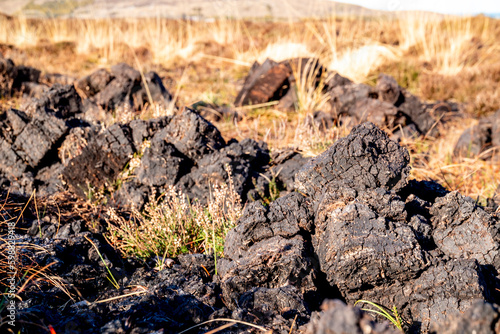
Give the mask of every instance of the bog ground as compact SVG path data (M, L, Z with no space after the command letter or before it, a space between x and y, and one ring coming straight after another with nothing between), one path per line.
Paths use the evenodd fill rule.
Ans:
M336 17L278 21L268 19L195 21L156 19L50 19L0 18L0 152L2 283L5 287L0 304L2 333L234 333L238 332L313 333L462 333L499 333L498 306L500 257L499 184L500 110L499 21L484 17L460 18L418 13L395 16ZM10 301L15 300L15 326L9 325ZM359 307L387 313L377 316ZM11 268L13 249L16 272Z

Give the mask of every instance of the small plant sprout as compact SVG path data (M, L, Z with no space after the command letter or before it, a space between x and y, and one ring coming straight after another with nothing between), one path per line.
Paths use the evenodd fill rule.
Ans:
M91 240L86 236L85 235L85 239L91 243L91 244L95 249L104 265L107 270L109 274L109 276L107 276L107 278L114 287L118 290L121 288L111 272L110 268L109 268L100 252L99 251L97 245Z
M361 300L356 301L354 305L355 307L359 303L367 304L372 306L376 309L364 308L360 308L364 311L379 315L387 319L398 329L403 332L404 332L401 318L398 313L396 306L394 306L390 309L376 303L370 301L359 299Z
M265 204L268 205L275 201L275 200L279 198L280 192L280 188L277 181L277 178L280 173L282 169L281 169L276 173L271 169L272 177L270 178L265 175L266 174L260 173L260 177L261 176L267 180L269 184L269 197L267 197L264 193L260 192L259 193L261 196Z

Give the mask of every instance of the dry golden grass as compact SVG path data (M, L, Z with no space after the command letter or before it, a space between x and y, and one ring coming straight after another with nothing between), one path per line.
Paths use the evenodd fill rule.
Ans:
M100 66L107 66L122 61L135 65L135 54L146 70L153 69L177 83L183 73L187 77L182 87L181 103L191 103L212 92L221 103L231 103L236 93L234 82L243 76L254 61L262 61L267 57L280 60L292 57L317 57L323 65L357 81L371 81L381 70L395 76L401 84L426 99L435 99L440 90L436 82L444 81L452 89L446 89L445 97L477 105L482 104L474 98L480 91L484 95L498 96L498 88L479 82L500 59L497 37L500 32L500 21L484 17L460 18L418 13L400 15L399 19L379 18L351 18L347 17L291 22L254 22L234 20L217 20L213 22L196 22L155 18L147 19L65 20L61 19L31 20L23 18L0 18L0 43L4 52L20 63L35 66L49 72L60 72L80 77ZM499 107L499 103L487 102L479 109L485 113ZM489 83L493 83L496 75L490 75ZM175 83L170 88L175 90Z
M232 105L239 86L254 61L262 61L267 57L278 60L294 57L316 57L327 68L359 82L373 84L380 71L394 76L401 85L425 100L446 99L463 103L470 117L488 114L500 108L500 56L498 38L500 34L500 21L485 17L451 17L418 13L407 13L395 18L374 18L336 17L296 21L256 22L237 20L216 20L212 22L198 22L153 18L149 19L65 20L29 20L24 18L0 19L0 50L17 63L34 66L48 72L58 72L80 77L100 67L105 67L123 61L135 66L138 61L144 71L155 70L163 77L168 89L178 96L178 105L189 105L200 100L221 105ZM306 117L309 113L323 108L327 98L320 90L310 89L307 77L298 82L299 103L297 113L278 110L272 106L263 108L242 110L243 120L239 122L226 120L216 124L226 139L247 137L266 140L272 149L284 146L292 146L301 149L308 155L316 155L350 129L334 128L326 132L317 130ZM415 177L436 179L445 186L475 197L490 197L500 178L496 165L477 160L451 160L453 146L461 131L471 123L467 118L447 129L438 140L420 139L407 144L412 153ZM156 116L165 111L143 112L140 117Z

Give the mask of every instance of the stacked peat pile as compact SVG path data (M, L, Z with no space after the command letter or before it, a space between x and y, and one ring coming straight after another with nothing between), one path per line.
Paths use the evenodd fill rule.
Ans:
M29 194L37 188L41 194L48 194L56 192L61 182L58 177L62 168L58 154L67 136L73 128L89 128L89 124L81 120L78 116L81 110L82 103L80 98L73 86L63 86L55 85L39 99L34 99L28 108L26 112L13 109L8 110L0 116L0 184L4 187L8 187L14 192L22 194Z
M111 71L104 69L98 69L89 75L82 78L75 83L76 87L85 99L85 110L88 112L94 111L99 108L112 111L121 108L128 108L135 111L141 110L147 103L155 103L163 107L167 107L171 102L172 98L170 94L164 86L162 81L158 74L152 71L148 72L141 76L141 73L125 63L121 63L110 67Z
M442 187L430 182L407 181L409 154L370 122L353 129L350 135L339 140L325 152L308 163L299 173L296 181L299 192L285 195L266 208L259 203L251 203L246 209L237 227L226 237L225 258L219 264L220 281L224 299L233 301L233 306L239 305L249 291L290 290L303 296L334 296L338 291L344 300L351 304L361 298L389 306L396 305L405 319L412 319L411 332L426 331L446 318L467 310L478 299L493 302L498 284L496 276L500 266L499 231L499 219L478 206L474 201L455 192L447 193Z
M25 267L50 265L51 274L22 290L18 305L19 329L27 333L47 332L49 324L59 332L112 333L161 331L172 334L209 319L230 318L255 323L285 334L295 325L310 333L352 332L391 333L389 326L374 323L358 309L330 299L340 299L351 305L360 298L396 308L411 322L409 332L445 331L498 327L499 311L491 302L498 298L500 257L499 218L456 192L449 193L433 182L409 181L409 154L372 123L364 123L312 161L292 151L270 153L265 143L248 140L225 142L217 128L189 108L175 115L146 121L137 120L104 128L87 121L94 109L139 108L151 97L169 103L170 96L154 73L141 77L136 70L121 64L110 71L100 70L77 82L78 91L86 93L83 102L74 86L55 85L33 100L24 112L11 109L0 116L0 179L2 188L21 195L37 194L52 195L66 190L85 198L97 189L105 189L112 205L142 207L149 196L174 185L190 197L206 202L211 183L232 180L243 201L266 196L273 174L289 192L266 207L259 202L249 203L236 227L226 237L225 257L217 262L217 276L213 257L198 254L182 256L156 271L153 259L146 263L122 256L108 244L101 231L91 229L80 216L58 216L59 206L47 205L41 218L33 208L16 227L20 243L33 247L21 247L19 257ZM335 118L344 115L359 121L370 120L411 133L433 133L436 121L450 109L437 105L427 106L398 86L392 78L381 76L375 89L335 76L328 84ZM283 85L295 84L288 64L273 71L273 63L270 72L282 79L280 93L269 98L294 97ZM6 222L19 214L3 205L0 213ZM107 266L118 282L117 290L110 286ZM266 79L265 72L255 67L257 81ZM239 325L225 330L238 333L245 329ZM122 180L121 175L127 170L134 178ZM96 226L104 226L99 214L95 214ZM20 195L16 200L20 205L28 199ZM200 331L216 328L207 324ZM447 325L454 321L463 327Z
M452 117L458 115L459 105L448 102L442 102L424 103L417 97L398 85L395 79L385 74L379 74L376 87L371 87L365 84L355 83L336 74L327 82L334 114L338 117L343 116L353 120L357 124L367 121L372 122L379 126L393 130L395 137L415 137L421 135L436 137L439 133L440 124Z
M150 101L171 107L171 96L156 73L149 72L142 76L140 72L125 64L117 64L109 70L100 69L75 82L75 86L55 84L48 86L21 111L10 109L1 116L0 151L0 183L20 194L30 194L34 189L42 196L68 189L83 197L103 188L114 204L141 207L152 192L161 193L168 186L175 185L192 198L206 199L210 182L227 181L228 176L224 166L229 165L234 176L237 190L244 200L253 200L269 196L269 182L277 175L275 182L284 190L293 191L295 173L307 160L294 151L274 152L271 157L266 144L247 139L239 143L231 139L227 144L216 128L197 113L188 109L174 116L145 121L137 120L124 124L115 124L103 130L96 120L98 113L126 109L137 111ZM395 136L436 132L436 123L451 107L447 104L426 104L397 85L394 79L381 75L375 89L363 84L356 84L336 74L332 76L324 88L331 97L332 110L330 114L319 112L315 113L315 121L325 125L332 125L347 117L353 119L355 123L370 120L378 125L395 129ZM316 60L293 59L278 63L268 60L263 65L254 64L236 101L237 106L279 99L284 108L292 106L298 100L293 86L298 84L295 75L306 76L319 87L322 76L327 72ZM9 91L20 89L23 82L39 83L40 71L16 66L10 60L1 58L1 77ZM122 184L119 175L139 158L139 165L132 174L134 178ZM50 77L46 82L61 82L54 76ZM146 143L151 146L143 150Z
M115 124L96 136L91 138L81 154L70 160L63 172L64 178L74 193L84 196L89 184L97 188L105 186L117 179L133 155L137 152L146 139L151 144L144 151L138 166L134 172L135 177L123 183L120 189L115 193L114 199L118 205L133 205L140 208L154 191L159 194L165 191L166 187L175 185L190 197L205 201L209 194L210 183L228 181L227 164L231 169L236 190L245 200L254 185L253 180L260 178L259 174L269 165L269 153L266 144L247 139L240 142L234 141L226 143L216 128L190 109L186 109L173 117L165 117L148 121L136 120L124 125Z

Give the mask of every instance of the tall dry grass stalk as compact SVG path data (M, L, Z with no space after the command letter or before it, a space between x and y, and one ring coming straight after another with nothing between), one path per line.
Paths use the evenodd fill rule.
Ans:
M323 46L324 48L325 63L329 69L337 71L342 75L359 82L365 81L371 70L389 61L394 61L399 55L397 48L386 42L396 34L394 23L390 20L366 20L337 18L333 18L323 23L315 35ZM386 36L383 40L381 36Z
M497 37L494 31L489 29L491 19L484 17L458 17L416 12L418 13L404 13L399 16L398 20L401 31L401 49L407 51L413 48L412 52L416 52L419 58L432 64L436 73L447 75L455 75L465 69L469 70L473 69L498 50ZM478 48L484 49L478 54Z
M318 60L314 58L309 58L305 63L301 61L291 63L292 71L296 81L294 86L290 89L295 89L295 93L297 98L297 104L296 109L302 113L312 113L318 110L322 110L330 100L329 94L325 92L325 83L327 79L327 74L324 73Z

